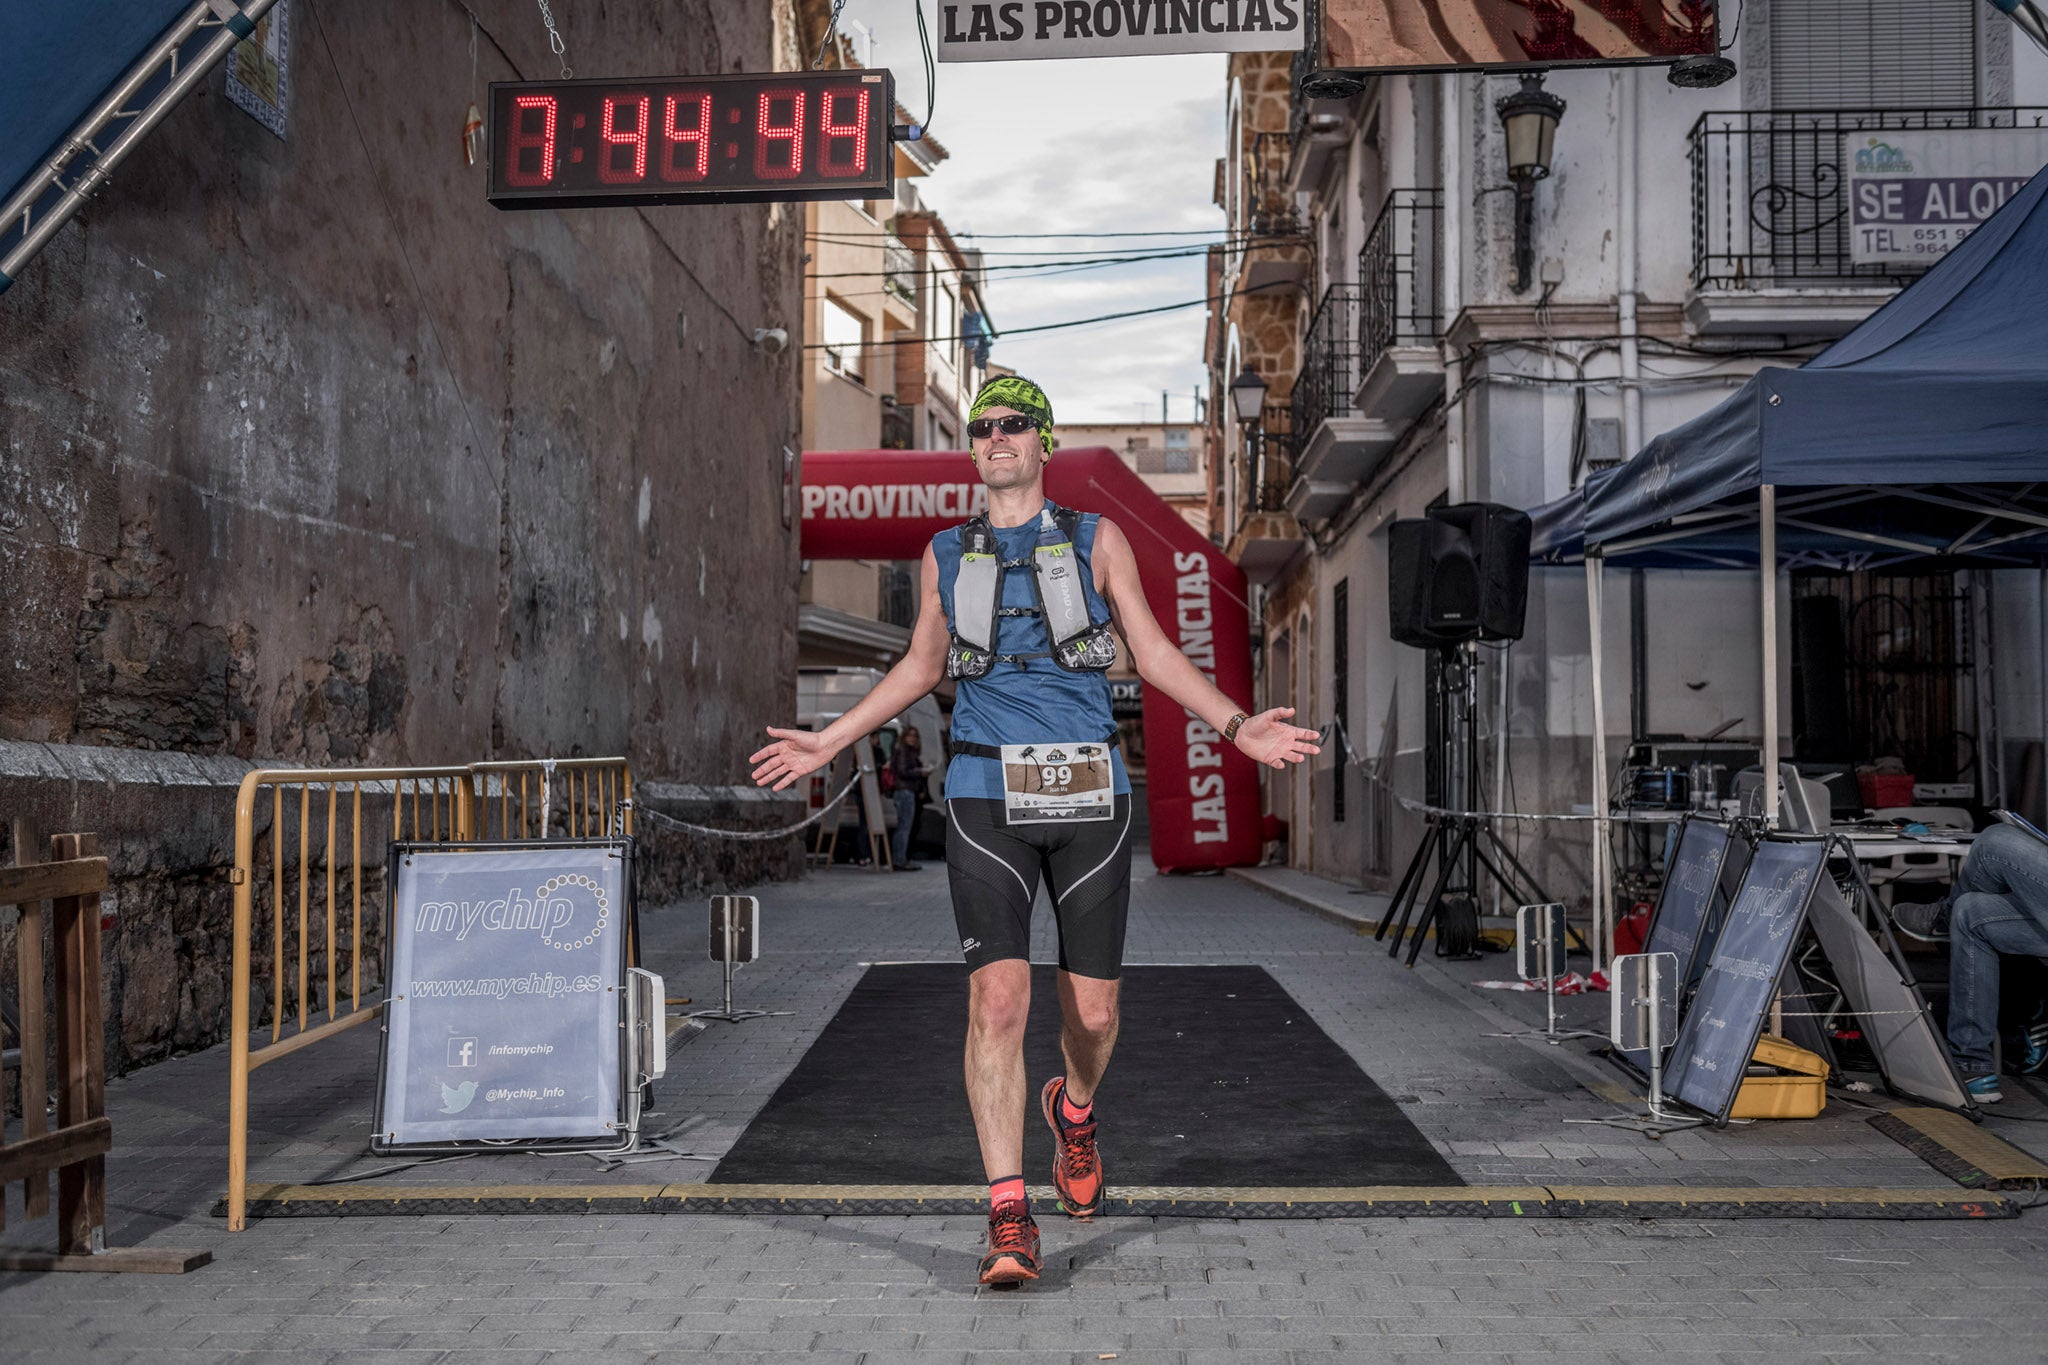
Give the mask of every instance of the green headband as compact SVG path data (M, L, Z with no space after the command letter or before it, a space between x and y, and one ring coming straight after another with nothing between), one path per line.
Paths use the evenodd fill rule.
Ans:
M1050 452L1057 447L1052 430L1054 419L1049 400L1041 388L1030 380L1017 376L1002 376L990 380L979 390L970 407L969 420L979 419L989 407L1004 406L1033 419L1040 433L1045 449Z

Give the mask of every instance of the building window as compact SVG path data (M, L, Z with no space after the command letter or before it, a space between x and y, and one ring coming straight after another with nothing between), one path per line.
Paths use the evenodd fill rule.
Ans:
M1801 0L1770 5L1768 12L1771 108L1784 109L1872 109L1973 106L1976 102L1976 37L1979 6L1970 0Z
M916 619L918 578L921 571L921 561L895 561L883 566L879 578L879 619L884 623L906 628L914 627Z
M950 283L938 278L935 273L935 288L932 295L934 305L931 336L949 365L955 366L955 357L959 351L960 318L957 294Z
M1348 662L1348 578L1338 580L1333 589L1332 612L1333 634L1333 707L1335 718L1348 737ZM1333 765L1332 817L1333 823L1344 823L1346 815L1346 765L1342 757L1342 742L1337 745L1339 757Z
M884 449L911 449L914 445L914 409L894 402L892 395L883 395L880 429L880 447Z
M858 382L864 382L867 320L830 297L823 301L823 341L827 368Z
M1165 451L1163 463L1163 472L1181 474L1194 473L1195 469L1188 433L1185 429L1168 428L1165 433Z

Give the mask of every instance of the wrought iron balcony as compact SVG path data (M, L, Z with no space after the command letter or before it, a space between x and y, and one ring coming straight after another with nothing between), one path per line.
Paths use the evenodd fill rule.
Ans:
M1246 133L1241 150L1240 177L1233 192L1238 197L1230 203L1232 240L1227 250L1227 273L1237 291L1251 293L1283 286L1297 289L1309 273L1311 248L1287 185L1288 136L1283 132Z
M1284 512L1287 491L1293 479L1292 409L1286 404L1270 403L1263 406L1260 424L1247 433L1247 511L1263 513Z
M1302 530L1287 501L1296 482L1291 406L1283 401L1265 404L1259 422L1245 433L1245 444L1237 470L1238 502L1225 551L1254 584L1270 585L1302 551Z
M1247 138L1245 176L1245 220L1239 230L1257 236L1301 236L1304 229L1288 184L1288 167L1292 140L1287 132L1257 132Z
M1368 361L1390 347L1432 345L1441 337L1443 323L1440 298L1440 259L1442 192L1438 188L1391 190L1359 254L1361 349Z
M919 271L917 256L908 246L892 236L885 239L883 245L884 291L914 305Z
M1743 111L1705 113L1689 135L1692 191L1693 279L1696 290L1732 290L1801 284L1897 286L1912 281L1925 267L1896 263L1858 263L1853 259L1847 177L1843 163L1846 139L1859 134L1936 129L2038 128L2048 122L2048 108L1950 109Z
M1326 420L1350 415L1359 378L1359 317L1360 287L1354 284L1333 284L1326 291L1304 337L1301 367L1292 392L1290 431L1299 439L1309 439Z
M1361 355L1360 285L1339 283L1328 288L1303 339L1302 364L1292 392L1291 425L1294 467L1286 508L1301 520L1315 520L1329 515L1382 465L1406 426L1406 416L1385 410L1383 385L1360 381L1386 377L1400 368L1390 363L1365 363L1397 358L1403 353L1393 350L1369 357ZM1441 383L1441 366L1429 355L1423 369Z

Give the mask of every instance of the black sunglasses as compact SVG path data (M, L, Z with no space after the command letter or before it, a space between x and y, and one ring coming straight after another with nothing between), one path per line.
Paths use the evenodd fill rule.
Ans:
M1009 415L999 418L981 418L970 421L966 427L971 439L984 440L988 439L999 429L1007 435L1020 435L1035 428L1037 424L1033 418L1022 415Z

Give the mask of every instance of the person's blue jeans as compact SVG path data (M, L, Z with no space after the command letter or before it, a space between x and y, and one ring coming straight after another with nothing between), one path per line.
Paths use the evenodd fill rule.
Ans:
M908 862L908 852L910 840L915 824L917 809L915 793L906 787L899 786L893 794L897 817L897 823L892 835L892 858L895 866L902 867Z
M2000 955L2048 955L2048 845L2010 825L1996 824L1976 838L1958 873L1950 896L1950 989L1948 1011L1948 1040L1959 1069L1967 1075L1992 1073L1999 1006Z

